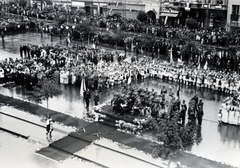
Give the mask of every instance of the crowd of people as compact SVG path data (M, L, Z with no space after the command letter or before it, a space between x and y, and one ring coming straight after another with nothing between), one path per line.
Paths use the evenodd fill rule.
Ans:
M175 82L182 85L212 89L220 92L232 94L239 91L240 81L238 72L232 72L231 70L221 71L210 70L207 66L208 62L207 61L203 68L198 66L190 67L180 62L171 63L155 59L151 59L145 56L137 62L136 58L131 61L123 61L124 57L124 54L120 52L104 51L98 48L89 48L83 45L73 45L67 48L58 44L56 46L44 45L39 46L37 45L29 44L24 46L20 46L20 53L21 59L6 59L1 65L5 78L13 78L17 84L25 84L29 86L27 83L33 84L36 80L38 76L45 74L54 73L59 83L67 85L80 85L82 76L86 77L86 86L92 90L101 90L119 84L126 83L129 79L133 80L149 78L157 78L171 82Z
M234 37L234 34L230 34L224 30L220 29L207 30L203 28L199 28L194 30L191 30L184 26L180 25L173 27L165 25L160 25L154 22L147 22L143 23L136 20L138 19L127 19L123 17L117 17L113 19L114 15L106 17L101 15L93 16L88 15L83 12L78 12L73 10L69 11L60 7L56 5L45 7L41 10L36 6L28 7L24 7L16 5L6 4L2 4L1 7L3 11L10 13L16 14L22 16L38 18L58 21L59 16L68 14L68 21L75 24L79 24L82 20L87 19L94 23L96 25L100 25L98 22L105 20L106 28L113 29L117 29L120 27L125 27L125 31L132 31L138 33L145 33L163 37L166 38L174 38L178 39L181 37L185 37L191 35L195 41L199 41L199 43L203 44L207 44L220 46L235 45L239 45L240 41L238 36ZM124 26L120 26L123 24Z
M234 125L240 125L240 101L239 96L238 94L234 94L233 96L228 97L223 101L222 106L219 110L219 122L222 123Z

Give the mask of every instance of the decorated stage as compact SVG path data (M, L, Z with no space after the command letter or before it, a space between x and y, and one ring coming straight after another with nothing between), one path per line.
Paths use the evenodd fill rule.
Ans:
M113 111L113 107L109 104L100 104L102 105L95 106L93 110L88 112L87 115L87 120L90 121L95 121L97 120L109 125L111 125L123 131L126 131L132 133L137 134L146 129L147 129L146 125L149 121L150 123L151 117L149 116L136 115L129 113L131 114L126 114L122 115L114 113Z

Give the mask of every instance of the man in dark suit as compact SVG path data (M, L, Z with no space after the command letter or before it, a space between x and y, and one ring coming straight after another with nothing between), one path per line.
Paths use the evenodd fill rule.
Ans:
M86 108L89 109L89 104L91 97L91 95L89 89L86 89L84 92L84 99L86 103Z
M197 117L198 125L201 126L202 124L202 118L204 114L203 109L203 103L201 99L198 104L197 111Z

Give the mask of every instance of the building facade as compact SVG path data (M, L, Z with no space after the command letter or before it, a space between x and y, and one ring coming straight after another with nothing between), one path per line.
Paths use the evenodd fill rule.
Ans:
M122 17L128 18L135 19L139 11L142 11L147 12L151 19L158 19L159 15L159 4L158 0L72 0L72 8L80 8L85 9L86 13L96 15L102 15L107 16L105 15L116 13L120 13Z
M240 0L229 0L228 3L227 21L227 30L231 29L229 28L232 27L240 28Z
M167 25L176 26L180 24L185 25L186 18L195 18L199 25L199 27L216 29L214 28L224 28L229 29L230 26L236 27L240 27L240 0L52 0L53 4L61 5L65 7L74 9L79 8L85 10L87 14L94 15L100 15L107 16L108 14L119 13L126 18L136 19L137 15L139 11L143 11L147 13L149 17L153 20L157 20L162 25ZM36 2L42 2L39 0L29 0L32 5Z
M227 18L228 5L228 1L234 1L236 2L240 0L72 0L72 8L81 8L85 9L86 13L96 15L105 15L116 13L120 13L124 17L128 18L135 19L139 11L143 11L147 13L149 17L153 20L159 20L160 23L165 25L166 24L173 26L179 25L180 24L185 25L186 18L195 18L197 21L200 27L211 28L221 28L226 26Z
M166 18L166 17L175 19L174 20L173 24L180 24L185 25L185 22L187 18L194 18L198 21L199 27L210 28L214 28L225 27L226 23L227 15L227 9L228 0L161 0L161 12L159 13L163 13L165 14L160 14L160 17L162 15ZM163 19L165 22L166 23L166 19Z

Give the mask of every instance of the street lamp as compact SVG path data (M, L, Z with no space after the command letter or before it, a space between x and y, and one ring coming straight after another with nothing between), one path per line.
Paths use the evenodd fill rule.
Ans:
M159 20L161 23L160 18L160 17L162 9L162 0L159 0ZM161 24L160 22L159 24Z

